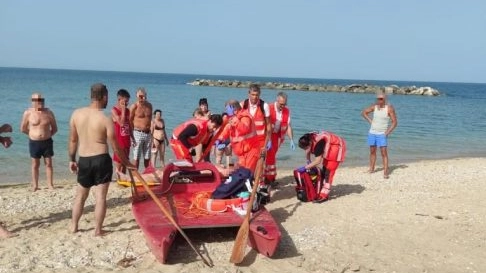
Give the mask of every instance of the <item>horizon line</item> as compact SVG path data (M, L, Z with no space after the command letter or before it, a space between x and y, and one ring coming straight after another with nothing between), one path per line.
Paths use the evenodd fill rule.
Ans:
M265 76L243 75L234 75L212 74L206 74L174 72L158 72L136 71L112 70L81 69L67 68L57 68L35 67L27 67L5 66L0 66L0 68L17 69L34 69L57 70L79 71L94 72L105 72L128 73L158 74L183 75L206 76L214 76L235 77L258 78L281 78L309 80L326 80L359 81L373 81L396 82L406 82L429 83L448 83L471 84L486 84L486 82L472 82L450 81L436 81L414 80L394 80L372 79L365 79L335 78L325 78L303 77L276 76Z

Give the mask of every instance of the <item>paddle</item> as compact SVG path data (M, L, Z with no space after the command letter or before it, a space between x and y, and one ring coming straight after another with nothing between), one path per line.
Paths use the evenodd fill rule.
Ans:
M137 170L129 170L134 173L137 178L139 179L142 184L144 188L149 194L153 200L164 214L176 228L185 239L193 250L201 257L203 261L207 266L211 267L213 266L212 262L209 261L197 250L183 230L177 223L172 216L163 205L158 198L153 192L150 188L146 182Z
M223 123L222 124L216 133L216 134L211 137L209 142L202 154L198 162L202 162L209 152L211 151L212 147L215 143L219 136L224 130L228 122L229 118L225 118L227 119L223 119Z
M257 164L254 178L255 178L246 213L245 217L241 225L237 234L230 259L230 262L236 264L241 263L245 255L245 250L247 243L249 232L249 225L251 214L252 209L258 187L260 182L260 178L262 174L265 160L265 154L261 154L261 156Z
M132 172L129 169L128 171L130 178L130 182L132 197L133 195L135 199L139 199L139 196L136 188L136 184L134 180Z

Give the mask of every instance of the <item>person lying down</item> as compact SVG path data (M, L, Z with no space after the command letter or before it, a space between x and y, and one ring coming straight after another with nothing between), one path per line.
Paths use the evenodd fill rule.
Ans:
M144 181L149 182L156 182L161 183L163 175L163 170L159 169L156 169L155 172L147 173L140 174ZM225 168L218 165L214 165L222 177L229 177L232 172L234 171L234 167L231 167ZM119 171L117 171L117 173L119 181L131 181L129 174L125 174ZM134 175L133 178L135 182L140 182L137 176ZM177 175L177 171L171 175L172 176ZM200 173L205 174L205 170ZM209 169L206 172L210 173Z

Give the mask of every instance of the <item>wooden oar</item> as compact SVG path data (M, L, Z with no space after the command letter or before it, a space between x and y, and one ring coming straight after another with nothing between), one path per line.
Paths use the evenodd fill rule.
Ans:
M125 169L127 169L129 174L130 180L131 191L132 195L136 200L140 198L139 197L136 187L136 182L134 180L132 172L127 168Z
M257 164L252 190L247 208L245 217L241 225L237 234L230 259L230 262L236 264L241 263L243 260L245 255L245 251L248 239L249 231L249 224L253 205L256 195L262 173L265 160L265 154L262 154Z
M207 155L211 150L213 145L214 145L219 136L224 130L228 122L229 118L225 118L227 119L224 119L222 124L218 130L215 135L212 136L206 148L202 153L201 157L200 157L198 162L202 162Z
M158 198L153 192L150 188L146 182L137 170L129 170L139 179L142 184L144 188L149 194L153 200L164 214L176 228L185 239L193 250L201 257L203 261L207 266L211 267L213 266L212 262L206 259L196 248L192 243L188 236L187 236L183 230L177 223L170 213L163 205Z

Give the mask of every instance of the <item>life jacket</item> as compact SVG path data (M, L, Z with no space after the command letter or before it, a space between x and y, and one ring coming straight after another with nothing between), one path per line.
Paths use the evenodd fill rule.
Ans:
M172 138L177 140L180 134L187 126L191 125L195 125L197 128L198 132L196 136L192 136L187 140L189 144L193 147L205 142L209 138L209 134L207 130L207 125L209 120L193 118L181 124L174 129Z
M275 131L274 124L276 124L277 120L277 105L276 107L277 102L274 102L274 103L270 105L270 119L272 126L272 134L278 134L282 142L283 142L284 139L288 128L289 123L290 113L289 109L287 107L283 107L282 111L282 115L280 123L280 129L277 131Z
M240 156L251 150L253 146L258 145L258 139L255 130L255 125L251 116L248 111L244 110L238 112L237 116L232 118L237 118L239 123L244 118L248 118L250 121L250 130L240 131L239 126L235 126L228 132L230 137L232 150L235 155ZM227 126L231 126L229 123ZM231 123L232 121L228 122Z
M297 199L303 202L309 202L318 199L320 190L323 186L323 181L322 172L319 168L315 167L307 171L302 173L296 170L295 169L293 173L296 184L295 188L297 197Z
M266 135L265 134L265 130L266 126L265 121L264 101L260 99L257 105L257 109L255 113L252 117L255 124L255 127L256 133L259 137L259 139L261 139L265 140ZM243 104L242 108L246 110L250 113L249 106L249 99L243 100Z
M314 153L316 145L319 141L324 140L325 144L324 151L322 155L323 159L331 161L344 162L346 153L346 143L344 139L330 132L324 131L319 133L317 132L312 132L311 153Z

